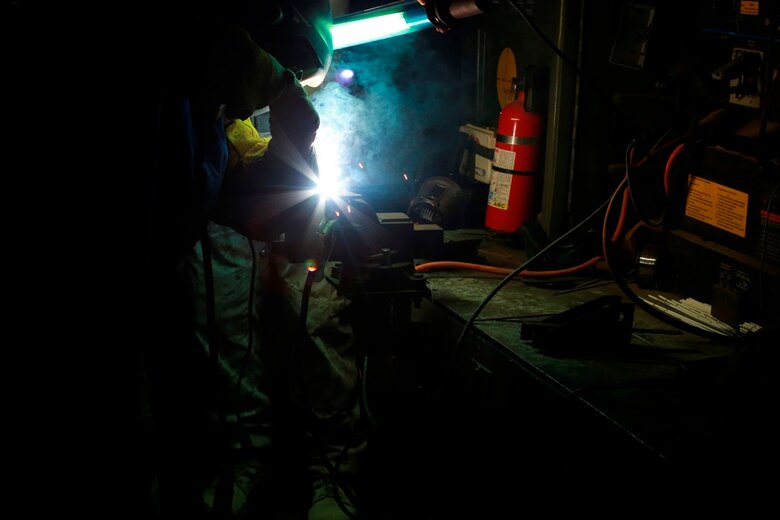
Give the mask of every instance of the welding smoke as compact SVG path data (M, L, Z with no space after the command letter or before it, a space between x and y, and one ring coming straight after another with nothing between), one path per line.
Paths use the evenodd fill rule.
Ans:
M458 142L458 129L463 117L458 110L463 104L457 55L447 48L440 35L432 33L429 42L423 32L338 50L334 55L332 67L333 77L310 96L321 120L316 145L321 176L329 168L349 178L352 183L347 189L365 196L378 211L404 211L406 202L397 202L393 197L406 196L404 175L412 179L436 175L447 175L454 166L452 158ZM346 84L337 76L344 68L354 72L353 84Z

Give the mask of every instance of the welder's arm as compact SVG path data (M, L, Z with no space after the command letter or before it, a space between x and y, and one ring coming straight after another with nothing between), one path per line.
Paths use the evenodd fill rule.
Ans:
M285 70L283 77L284 90L270 105L270 128L272 139L268 152L289 160L309 160L313 150L313 145L320 122L319 116L302 86L290 70Z
M270 110L271 137L267 152L260 158L245 164L226 177L220 197L220 202L214 220L229 226L256 240L270 241L276 239L284 232L287 244L292 245L303 231L308 228L317 202L317 197L312 196L317 170L313 144L319 124L319 117L304 89L289 70L285 70L282 77L281 88L277 95L271 97Z

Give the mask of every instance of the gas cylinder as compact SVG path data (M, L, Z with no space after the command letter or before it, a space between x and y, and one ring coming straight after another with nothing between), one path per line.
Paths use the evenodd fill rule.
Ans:
M492 171L485 218L485 226L492 230L512 233L517 232L524 223L533 219L536 212L535 203L536 178L540 162L540 152L543 127L543 114L525 110L526 92L520 88L517 97L503 108L499 116L496 133L495 148L492 163Z

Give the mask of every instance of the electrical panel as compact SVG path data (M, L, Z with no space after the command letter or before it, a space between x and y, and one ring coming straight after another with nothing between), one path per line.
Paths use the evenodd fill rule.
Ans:
M730 103L757 109L760 108L761 76L761 69L760 65L763 59L763 52L759 50L751 49L740 47L735 47L732 52L732 62L743 60L756 65L748 67L744 72L729 80L730 93L729 98Z
M777 8L769 1L725 1L712 0L701 3L698 30L704 38L701 45L710 50L714 58L722 61L724 65L713 74L713 79L724 79L728 81L729 92L728 99L730 105L756 109L761 108L761 92L770 85L762 84L768 77L770 83L774 81L776 70L768 74L764 67L764 51L772 47L774 51L780 50L780 40L777 29ZM721 77L719 72L729 70L727 77Z

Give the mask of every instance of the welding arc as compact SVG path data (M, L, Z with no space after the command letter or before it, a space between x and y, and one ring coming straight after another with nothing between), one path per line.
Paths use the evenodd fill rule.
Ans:
M494 274L507 275L511 274L516 269L494 267L485 265L465 262L449 261L432 261L417 265L414 270L419 273L435 270L448 269L467 269ZM597 256L576 266L562 269L537 271L525 270L517 273L516 276L520 277L535 278L542 278L560 276L572 274L597 264L603 257Z

